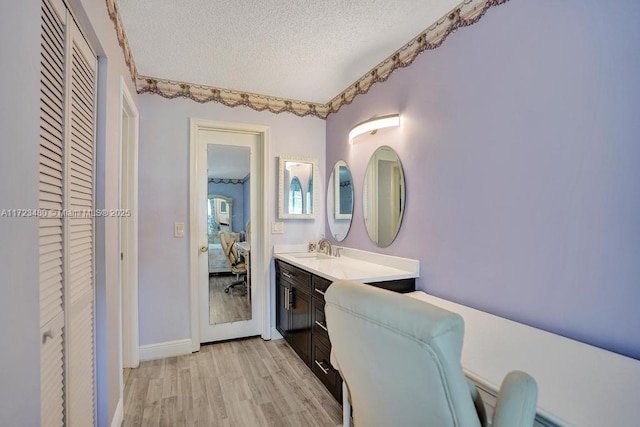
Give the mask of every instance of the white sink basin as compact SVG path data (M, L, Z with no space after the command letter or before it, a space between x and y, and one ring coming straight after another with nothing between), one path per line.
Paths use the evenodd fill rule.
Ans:
M334 259L334 257L324 254L311 252L313 253L308 253L292 254L291 256L295 258L305 259L309 259L326 260Z

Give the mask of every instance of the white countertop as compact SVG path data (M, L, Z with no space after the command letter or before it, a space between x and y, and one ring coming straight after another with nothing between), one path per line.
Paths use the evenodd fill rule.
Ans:
M497 392L505 375L511 370L523 370L533 376L538 384L538 413L559 425L587 427L606 426L636 426L640 417L640 406L637 401L640 394L640 361L471 308L418 291L406 295L460 314L465 320L465 330L462 354L462 364L468 376Z
M288 252L291 248L274 247L274 257L314 274L332 281L344 279L363 283L413 278L419 277L419 261L347 248L342 248L342 255L338 257L331 257L323 254L295 251L299 248L293 248L293 252Z

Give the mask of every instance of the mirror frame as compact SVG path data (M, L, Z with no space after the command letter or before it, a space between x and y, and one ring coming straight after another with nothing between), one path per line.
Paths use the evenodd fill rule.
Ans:
M279 156L278 202L278 219L316 219L318 201L318 189L316 177L319 171L317 159L313 158L286 156ZM312 165L312 182L313 186L312 203L312 208L311 213L293 214L287 213L284 208L289 196L284 194L284 183L285 167L287 162L307 163Z

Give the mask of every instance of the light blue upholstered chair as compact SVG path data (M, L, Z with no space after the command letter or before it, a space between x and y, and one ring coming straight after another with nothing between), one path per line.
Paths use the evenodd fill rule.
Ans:
M353 420L356 427L425 426L441 427L456 426L488 426L484 405L474 385L466 379L460 362L464 330L464 323L461 316L424 302L393 292L349 281L336 281L328 289L325 296L325 314L332 347L331 362L340 372L345 384L345 404L349 398L353 409ZM492 423L492 427L531 427L534 422L537 400L537 388L535 380L525 372L513 371L506 376L499 392ZM345 415L345 426L350 421Z
M223 231L219 232L221 246L226 257L228 266L232 273L236 274L236 281L229 284L224 288L224 292L228 293L231 288L241 285L245 292L247 291L247 271L246 264L243 259L239 256L235 243L239 241L239 234Z

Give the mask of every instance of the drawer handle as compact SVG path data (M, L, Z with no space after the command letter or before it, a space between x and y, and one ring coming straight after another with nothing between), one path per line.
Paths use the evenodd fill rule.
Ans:
M283 271L282 274L284 276L290 279L294 278L296 276L286 273L288 272Z
M314 288L315 292L316 292L324 296L325 294L326 293L318 288Z
M288 289L286 289L286 291L284 295L284 308L287 310L293 308L294 300L292 300L292 297L295 298L295 295L294 295L292 290Z
M328 332L328 331L327 327L318 321L316 319L315 324L317 325L325 331Z
M325 361L320 362L317 360L315 360L315 364L320 368L325 375L328 375L329 371L328 367L326 370L323 366L324 362Z

